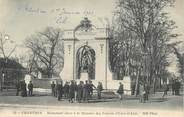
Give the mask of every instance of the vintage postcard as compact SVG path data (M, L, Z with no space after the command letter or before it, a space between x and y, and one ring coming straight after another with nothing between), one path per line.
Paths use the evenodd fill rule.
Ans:
M119 116L126 117L183 117L184 115L184 52L184 0L0 0L0 117L85 117L115 117Z

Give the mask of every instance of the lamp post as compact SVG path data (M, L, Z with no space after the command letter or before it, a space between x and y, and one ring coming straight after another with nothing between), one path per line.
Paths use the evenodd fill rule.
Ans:
M5 56L4 47L3 47L5 42L9 40L9 35L5 34L4 37L4 41L2 38L2 32L1 35L1 50L3 55L4 53L4 58L2 62L3 63L2 67L2 71L1 84L1 91L3 91L4 83L5 81L6 71L7 57Z
M6 67L6 65L8 61L8 59L12 54L16 48L16 44L15 46L10 45L6 45L9 40L10 43L8 44L12 44L15 42L12 40L10 40L10 36L8 34L4 34L0 33L0 49L1 53L0 54L2 54L3 58L3 65L1 69L2 69L2 75L0 79L1 81L1 91L3 91L4 82L5 82L7 74ZM8 49L5 49L5 47L8 47ZM12 47L14 48L11 48ZM7 52L8 51L10 52Z

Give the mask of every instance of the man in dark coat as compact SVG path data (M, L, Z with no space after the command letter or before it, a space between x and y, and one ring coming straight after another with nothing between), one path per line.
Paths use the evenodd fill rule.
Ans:
M93 92L93 87L95 89L97 88L93 85L92 81L89 81L89 85L88 83L89 87L89 94L90 98L92 98Z
M83 88L83 100L84 102L88 102L89 101L90 93L90 87L87 80L86 80L84 85Z
M97 91L98 99L101 99L101 92L103 89L102 83L100 82L98 82Z
M32 96L33 90L33 85L31 80L28 85L28 92L29 96Z
M54 82L54 80L51 85L52 96L55 96L55 86L56 86Z
M21 85L19 81L17 81L16 84L16 96L18 96L21 89L20 90L20 85Z
M175 95L180 95L180 87L181 85L178 79L177 79L175 83Z
M20 87L21 86L20 88L21 90L21 95L22 97L26 97L27 96L27 92L25 80L24 79L21 83Z
M72 79L69 89L69 102L73 103L74 102L75 94L75 88L74 81Z
M120 96L120 100L122 100L123 99L124 89L123 85L120 81L119 86L119 87L117 91L117 92Z
M64 94L65 98L69 98L69 82L66 82L63 88L64 92Z
M54 88L55 92L54 90L55 94L55 97L58 97L58 89L57 91L58 87L58 81L56 81L55 90Z
M83 81L80 81L80 82L77 87L77 99L80 104L83 96L83 85L84 85Z
M74 81L74 88L75 98L74 96L75 103L77 100L77 90L78 86L77 88L77 83L78 82Z
M57 90L58 94L57 92L58 96L58 101L61 100L63 92L63 85L62 81L59 82L61 83L57 85Z

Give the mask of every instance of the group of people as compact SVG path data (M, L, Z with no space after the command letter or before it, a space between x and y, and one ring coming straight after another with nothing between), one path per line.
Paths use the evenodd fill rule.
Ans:
M172 91L172 95L180 95L180 89L181 85L178 79L173 79L171 85ZM164 85L163 83L163 87L164 93L162 97L164 98L165 95L167 95L167 93L169 90L169 84L165 83Z
M28 84L28 86L25 81L24 79L23 81L17 82L16 85L16 96L19 96L19 92L20 93L22 97L32 96L33 94L33 84L31 80ZM28 87L28 91L27 93L27 89Z
M53 81L51 85L52 94L55 98L56 96L58 100L61 100L63 98L70 100L68 101L72 103L75 101L78 101L79 103L84 102L88 102L90 98L91 99L93 94L93 90L96 89L97 91L98 100L99 99L101 99L101 92L103 89L102 83L100 82L99 81L97 87L94 86L92 82L93 81L90 81L86 80L85 83L82 81L80 81L77 85L77 82L73 80L69 82L65 82L65 83L63 86L63 81L57 82L56 81L56 85L54 81Z
M96 86L93 85L92 81L88 80L84 81L86 82L81 81L78 83L74 80L72 80L69 82L66 81L64 85L63 82L64 81L56 81L56 83L53 81L51 84L52 96L57 97L58 100L65 99L63 98L68 99L68 101L72 103L75 102L80 102L78 103L85 102L89 102L90 99L92 99L94 88L97 92L97 98L100 99L101 99L101 93L103 89L103 86L101 82L98 82L98 85ZM33 84L31 80L27 85L24 80L23 81L17 82L16 86L17 92L16 90L16 95L17 97L20 93L22 97L31 96L33 95ZM140 102L143 103L146 101L148 101L148 96L150 92L150 86L146 83L140 82L138 86L138 91ZM177 80L173 80L172 84L170 85L172 89L172 94L175 95L180 95L180 82L176 79ZM122 83L120 81L119 86L117 92L119 95L121 101L123 98L124 91L124 87ZM162 87L163 91L164 92L162 97L166 96L168 91L169 91L169 86L166 82ZM28 92L27 90L28 88Z
M162 86L163 93L162 98L164 98L168 93L166 92L168 92L171 86L172 90L172 94L175 95L180 95L180 90L181 84L178 79L175 79L171 84L167 84L165 81ZM146 101L148 101L148 97L150 89L150 86L148 84L140 83L139 86L139 90L140 102L144 102L143 103Z

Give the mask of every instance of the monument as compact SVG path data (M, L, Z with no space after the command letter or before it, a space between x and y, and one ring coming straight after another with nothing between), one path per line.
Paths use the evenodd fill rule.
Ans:
M83 80L81 81L88 80L92 80L94 84L96 84L101 81L105 89L114 89L119 87L118 83L121 81L117 81L113 80L112 75L109 68L109 39L109 28L107 27L102 28L98 28L94 25L91 22L88 18L84 18L80 23L80 24L73 29L67 30L64 31L63 39L64 41L64 67L60 74L61 78L68 81L73 80L78 80L76 81ZM110 84L112 84L113 81L115 84L115 86Z

